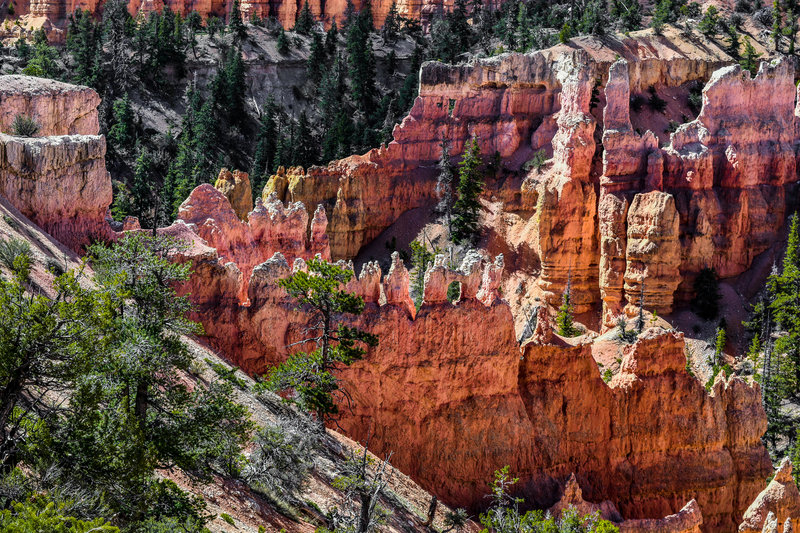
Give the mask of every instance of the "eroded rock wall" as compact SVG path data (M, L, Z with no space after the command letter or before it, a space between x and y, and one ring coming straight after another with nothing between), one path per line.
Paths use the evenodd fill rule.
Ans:
M448 502L475 508L483 506L488 480L498 465L508 464L520 480L521 495L537 507L548 507L558 501L563 483L574 473L589 501L612 500L624 518L658 518L678 512L694 497L702 510L706 531L730 530L762 487L772 465L759 439L767 427L758 387L736 378L718 379L709 395L698 379L686 372L683 335L658 328L647 329L636 343L623 348L622 370L606 385L601 376L592 351L605 349L601 341L570 344L554 334L545 315L540 321L534 341L520 348L516 340L510 308L498 295L502 263L473 255L455 272L436 260L426 274L425 301L416 312L408 294L409 274L396 256L390 273L382 278L378 263L367 263L348 289L365 297L366 311L355 323L378 335L381 343L362 360L341 373L353 404L338 423L350 437L366 440L376 453L394 452L393 464ZM307 318L275 282L293 270L280 253L255 267L247 285L249 305L240 306L236 297L243 279L236 266L212 257L196 262L196 286L220 288L195 297L210 343L251 374L260 374L287 356L288 346L302 339ZM461 300L454 306L443 297L450 282L461 282ZM302 259L295 259L293 269L304 268Z

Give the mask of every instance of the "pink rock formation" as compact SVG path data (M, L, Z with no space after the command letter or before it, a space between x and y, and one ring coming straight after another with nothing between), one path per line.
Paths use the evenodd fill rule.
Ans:
M20 75L0 75L0 132L11 134L11 126L16 116L23 115L32 118L40 127L38 136L70 135L97 135L99 131L97 108L101 100L94 90L87 87L72 85L52 80Z
M179 207L178 219L191 226L199 236L218 252L222 260L235 262L244 280L248 280L255 267L280 251L292 260L298 257L312 257L318 253L327 259L331 256L326 241L320 233L327 226L323 214L315 215L311 238L308 237L308 213L301 203L292 204L287 209L273 196L265 203L258 199L254 209L245 217L246 221L240 220L224 193L207 183L197 187ZM240 295L244 301L247 294L247 284L241 286Z
M496 296L499 264L476 256L454 271L446 269L439 259L428 271L423 305L416 314L409 297L409 273L395 255L389 275L381 282L378 264L368 263L347 288L365 297L367 311L356 322L379 336L380 345L341 375L354 404L339 423L351 438L367 439L376 453L394 450L393 464L447 501L472 507L483 506L486 483L497 465L508 464L520 479L521 492L531 504L547 508L559 499L561 485L573 472L590 501L611 499L625 518L659 518L678 512L688 499L696 498L710 530L730 529L760 490L771 465L759 439L767 426L758 388L739 379L718 380L709 396L702 384L686 372L683 336L656 328L647 331L625 351L622 371L607 386L593 358L591 344L568 345L550 332L545 317L537 327L539 343L518 347L509 306ZM210 343L251 374L260 374L287 356L288 346L302 339L306 318L274 280L290 274L289 262L280 254L253 268L248 283L242 279L240 269L212 257L198 261L191 291ZM454 306L443 295L452 280L462 283L461 299ZM246 285L248 305L239 305L241 288ZM488 306L477 297L492 293ZM304 266L298 257L294 269Z
M110 177L105 167L105 154L106 146L104 137L95 135L76 135L33 138L14 137L0 134L0 193L24 214L57 239L75 251L79 250L94 238L107 238L113 235L104 216L112 200L112 189Z
M32 23L44 28L52 40L64 40L65 36L66 19L78 9L87 10L94 14L101 12L104 0L15 0L16 15L27 23ZM168 7L173 11L185 16L192 11L197 11L203 18L215 16L227 19L233 6L232 0L128 0L128 11L134 19L141 14L146 15L155 11L159 12ZM287 29L293 27L302 4L293 0L242 0L240 4L240 11L244 20L248 20L254 15L264 19L271 17L276 19ZM345 0L309 0L309 6L316 19L322 21L327 28L335 19L342 23L347 5ZM400 0L396 4L399 15L408 18L429 20L433 13L452 9L455 0L439 0L440 9L426 10L421 0ZM376 27L381 27L391 7L392 0L377 0L372 2L373 21ZM361 0L353 0L356 10L361 10L365 2ZM493 0L492 4L499 5L501 0ZM426 21L425 28L430 25Z
M786 533L788 525L789 530L796 530L800 525L800 494L792 475L792 464L787 456L782 462L771 482L758 496L747 509L744 514L743 520L738 529L739 533L757 533L763 530L767 531L768 515L771 515L775 533Z

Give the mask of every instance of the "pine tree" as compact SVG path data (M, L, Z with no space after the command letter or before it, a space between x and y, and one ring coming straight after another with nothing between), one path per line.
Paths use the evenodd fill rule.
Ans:
M382 38L387 43L394 43L397 39L400 28L400 19L395 0L393 0L383 26L382 29Z
M316 86L321 80L323 72L323 68L326 63L326 54L323 42L320 33L314 32L312 41L310 47L309 57L306 64L306 72L309 79Z
M240 0L234 0L231 9L229 21L229 27L235 38L235 40L240 41L244 40L247 36L247 31L242 18L240 4Z
M132 215L138 217L143 227L149 227L153 222L153 193L151 177L152 167L152 160L146 149L140 149L134 169L134 174L130 190L132 198Z
M325 43L325 47L326 53L329 57L333 58L335 56L338 44L338 29L335 17L329 29L326 34Z
M761 54L757 53L755 48L751 43L748 37L746 35L744 42L744 54L740 63L742 67L750 72L752 76L756 76L760 62L758 60Z
M646 280L642 279L641 283L639 303L639 310L637 318L635 325L636 332L640 334L643 330L645 325L644 313L645 293L645 281Z
M562 304L558 312L556 320L558 330L558 334L564 337L573 337L578 333L573 323L571 297L571 276L570 274L562 298Z
M302 167L307 168L317 163L318 157L317 142L314 137L306 114L304 110L300 115L298 122L297 134L298 138L297 149L297 154L294 162Z
M780 53L780 41L782 34L782 19L781 4L779 0L774 0L773 5L773 17L772 36L774 43L774 48L776 52Z
M740 58L739 47L740 49L739 35L735 28L732 24L726 24L724 27L726 33L728 37L728 44L726 48L726 52L733 58L737 60Z
M707 9L703 17L698 24L698 29L700 32L708 37L712 37L717 34L720 22L717 8L711 4Z
M342 27L343 31L348 32L352 24L356 19L356 12L355 7L352 0L347 0L345 10L343 16L343 20Z
M312 31L314 24L314 19L307 0L306 0L295 22L294 31L303 35L308 35Z
M457 244L464 242L474 242L479 235L479 228L480 206L479 197L483 190L483 180L480 168L482 164L480 150L477 140L474 136L465 147L465 153L459 165L459 182L457 187L458 197L453 207L452 232L453 241Z
M272 169L278 142L277 135L278 130L277 125L278 106L274 103L274 99L271 94L264 105L261 117L254 158L254 163L251 172L252 179L255 187L254 190L259 191L263 188L269 175L270 170Z
M67 48L70 52L75 62L72 79L77 83L97 88L100 71L100 63L97 58L102 55L102 50L98 47L102 36L98 27L93 21L88 11L78 9L70 19L67 40Z
M361 111L368 112L371 107L375 92L375 61L368 33L366 18L372 16L366 14L366 10L362 10L357 17L356 23L349 25L347 39L347 53L348 69L350 80L350 93L351 97Z
M656 34L660 35L664 25L665 24L672 21L673 13L672 14L673 6L671 0L658 0L654 14L651 21L651 27L655 30Z
M719 365L722 357L724 354L724 350L727 342L726 331L724 327L718 327L715 336L715 343L714 364Z
M466 0L455 0L453 9L448 16L449 27L456 41L458 51L468 51L472 43L472 30L469 24Z
M319 334L308 341L316 340L318 348L312 353L297 353L270 372L267 382L269 388L276 391L293 390L296 402L307 411L313 412L320 421L332 420L339 413L335 396L348 396L340 390L339 382L335 375L341 368L361 359L366 352L365 348L377 346L379 340L376 336L342 323L343 314L359 316L364 310L364 299L341 289L353 276L352 271L319 259L310 259L308 263L308 272L300 270L288 277L278 281L279 285L314 317L313 325L307 333Z
M287 37L283 29L284 28L280 28L276 44L276 48L279 54L283 55L287 55L289 52L289 42Z
M126 92L122 98L116 100L113 105L113 124L110 129L107 137L111 145L118 150L126 151L133 148L135 138L134 115L130 100Z
M414 277L411 286L411 292L415 305L418 310L423 302L424 294L424 279L425 273L428 267L433 261L435 257L435 252L428 250L424 243L414 240L409 245L411 252L412 271L414 272Z
M450 159L449 150L449 142L443 134L440 146L441 148L441 153L438 164L439 174L437 178L436 193L439 200L437 207L437 212L444 213L448 231L452 231L453 183L454 176Z

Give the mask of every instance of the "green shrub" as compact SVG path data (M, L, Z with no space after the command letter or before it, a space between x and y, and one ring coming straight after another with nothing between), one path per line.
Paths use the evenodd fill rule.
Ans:
M544 149L541 149L534 153L533 157L522 166L525 171L535 170L539 170L543 165L547 159L546 153Z
M12 272L18 273L29 272L31 260L31 249L30 245L27 241L20 239L13 238L8 240L0 242L0 263ZM28 276L20 276L24 278Z
M220 514L220 518L230 525L235 525L235 520L228 514L224 512Z
M20 114L15 117L12 123L11 128L12 135L23 137L32 137L36 136L40 129L39 124L29 116Z

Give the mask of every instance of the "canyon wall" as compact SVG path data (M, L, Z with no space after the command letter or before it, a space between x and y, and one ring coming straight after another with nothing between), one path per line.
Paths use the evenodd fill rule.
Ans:
M550 304L557 304L569 281L577 313L602 307L606 325L621 312L634 313L642 299L646 308L669 314L675 301L690 298L693 279L701 269L713 266L721 277L734 277L747 269L757 255L778 238L797 179L796 155L800 139L791 61L764 62L756 78L736 65L726 66L726 56L684 51L694 45L678 38L667 45L660 38L644 35L613 42L598 50L589 39L525 55L508 54L456 67L437 63L423 65L419 95L409 115L394 129L394 140L385 147L307 171L278 199L325 206L330 221L331 251L334 258L350 259L404 212L436 202L433 186L442 138L448 139L454 162L458 161L466 140L475 135L486 161L499 154L501 170L487 177L486 201L501 201L503 211L513 216L508 228L487 222L482 247L507 254L507 262L536 280L532 290ZM659 112L631 109L631 96L647 103L651 89L675 113L684 112L684 125L673 124L674 133L643 131L633 126L631 116L653 128L667 119ZM700 114L691 121L687 103L691 83L705 83ZM522 165L541 149L551 159L539 168L525 170Z
M79 9L88 11L97 16L102 13L104 0L13 0L17 17L23 22L22 26L34 29L44 29L50 39L56 41L63 41L66 36L66 22L69 16ZM134 18L167 8L184 16L195 10L204 18L215 16L227 21L233 6L233 0L128 0L128 11ZM253 15L263 19L276 18L286 29L292 28L306 0L240 0L240 11L243 19L248 22ZM400 16L421 21L423 29L427 32L434 17L453 8L454 0L396 0L396 8ZM347 0L307 0L312 14L328 28L335 19L340 26L343 21L347 5ZM391 8L392 0L373 0L371 4L374 26L381 27ZM10 27L8 33L17 37L23 34L22 28ZM359 10L365 5L365 0L353 0L354 9ZM490 0L489 4L499 7L503 0Z
M366 313L353 322L379 336L380 344L340 375L353 403L338 424L352 439L367 440L377 454L393 452L393 464L449 503L481 508L493 470L506 463L520 480L520 495L537 507L549 507L559 499L564 482L574 473L588 501L611 500L625 519L653 519L679 512L691 499L697 499L707 531L731 530L763 486L772 466L760 439L767 426L758 386L734 377L727 381L719 377L710 392L687 370L683 334L656 327L645 330L634 344L620 346L611 340L580 338L568 342L554 334L547 314L543 312L532 341L520 347L516 341L510 307L499 296L503 259L491 261L476 253L469 254L457 270L447 269L440 255L425 274L424 302L417 312L409 295L409 274L395 253L390 271L383 278L377 262L366 263L347 289L364 297ZM306 267L301 254L294 253L294 266L279 252L253 268L248 279L229 259L203 248L197 254L183 258L192 262L195 274L186 288L197 306L196 317L203 323L209 343L250 374L262 374L287 356L288 346L302 339L308 318L274 281ZM594 357L595 351L620 350L621 370L606 384ZM454 305L446 300L447 286L454 281L461 283L461 299ZM181 221L163 231L182 232L196 227ZM306 228L301 217L291 224ZM246 305L240 304L245 287Z
M38 78L19 76L0 76L0 122L6 132L17 115L29 116L39 123L41 137L23 137L0 134L0 193L21 212L57 239L74 250L79 250L93 239L109 237L113 234L106 220L106 214L113 197L110 177L105 167L106 140L98 134L99 127L96 107L100 100L96 93L91 89Z

